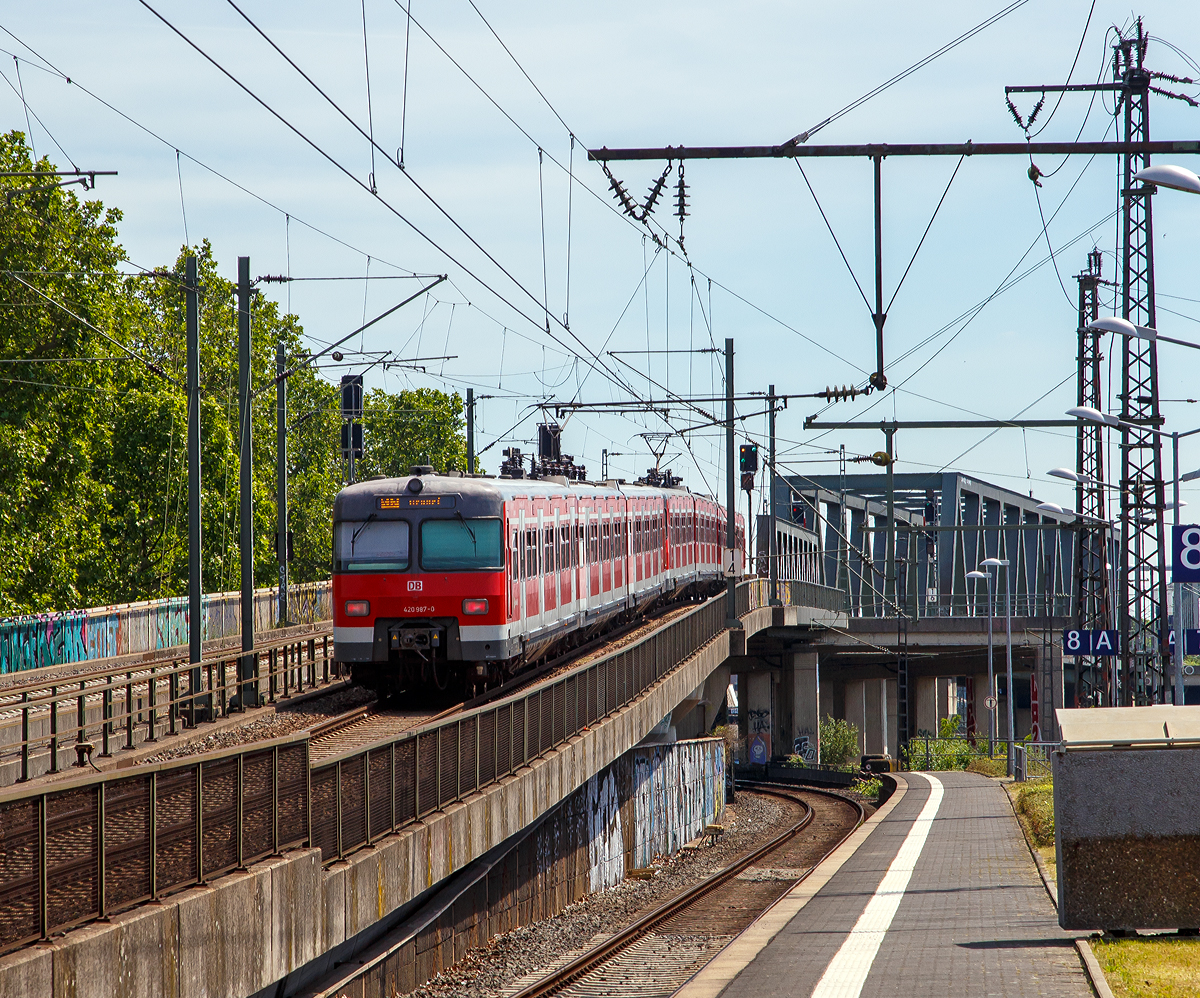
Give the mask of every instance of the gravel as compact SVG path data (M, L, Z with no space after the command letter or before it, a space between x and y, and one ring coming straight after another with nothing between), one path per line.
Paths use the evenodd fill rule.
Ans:
M732 862L787 826L795 812L777 798L756 795L739 791L735 804L727 806L723 820L726 830L716 846L682 853L655 862L656 876L647 880L628 880L606 891L586 897L549 919L525 926L495 937L485 949L472 950L460 962L410 994L415 998L451 998L457 996L496 998L512 991L516 980L536 972L545 972L610 935Z
M204 736L174 746L149 758L146 762L160 762L280 737L303 730L375 699L375 694L364 687L346 684L338 687L327 694L293 704L281 700L273 711L265 712L241 724L221 729Z

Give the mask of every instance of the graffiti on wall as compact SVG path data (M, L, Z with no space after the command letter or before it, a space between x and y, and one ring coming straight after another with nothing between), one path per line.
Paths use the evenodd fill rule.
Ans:
M806 763L814 765L818 762L819 744L817 739L812 731L806 728L801 730L794 740L793 747L793 753L801 757Z
M176 597L139 603L0 619L0 674L83 661L92 661L116 656L147 653L185 646L189 639L189 616L186 598ZM209 594L202 598L201 640L205 641L235 636L241 632L240 593ZM298 585L289 589L289 624L308 624L330 619L332 606L329 582ZM278 590L266 589L255 591L255 629L265 631L278 626Z

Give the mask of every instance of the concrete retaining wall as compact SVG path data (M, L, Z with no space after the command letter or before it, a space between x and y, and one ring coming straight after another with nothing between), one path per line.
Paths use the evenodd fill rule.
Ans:
M411 991L496 935L551 916L592 892L620 883L630 867L647 865L655 856L673 853L723 814L724 743L715 738L633 749L598 774L530 828L469 865L437 891L397 913L395 927L379 938L374 934L302 970L279 987L274 984L255 998L388 998Z
M768 626L804 624L827 615L820 611L778 607L755 610L743 618L744 632L724 632L628 706L504 780L322 871L318 850L303 849L115 918L67 933L64 937L0 958L0 994L59 994L79 998L144 998L232 998L254 994L359 933L528 826L637 743L734 651L744 655L746 637Z
M174 597L168 599L0 619L0 675L55 665L148 653L186 646L190 640L187 597ZM202 598L202 640L210 641L241 634L241 603L240 592L206 594ZM289 587L289 617L292 624L312 623L331 619L331 583L321 582ZM272 588L255 591L255 631L266 631L278 626L278 589Z

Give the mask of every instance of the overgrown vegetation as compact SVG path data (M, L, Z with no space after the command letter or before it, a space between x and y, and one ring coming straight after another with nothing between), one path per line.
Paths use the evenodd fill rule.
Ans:
M185 345L184 260L187 252L197 255L200 283L200 326L203 588L211 593L238 587L239 445L236 290L205 240L152 273L123 274L118 268L127 258L117 238L121 212L45 181L0 176L0 288L0 358L5 359L0 389L0 617L168 596L187 590L186 444ZM330 517L333 496L341 485L339 390L308 366L288 378L290 518L295 540L291 576L296 583L329 577ZM461 399L424 389L412 392L368 394L364 416L364 473L406 473L410 462L461 469L466 461ZM254 565L256 586L275 583L275 392L259 397L253 412ZM289 366L306 356L299 319L258 294L251 305L252 369L255 388L268 387L275 374L277 344L282 341ZM0 174L55 169L46 157L34 164L22 132L0 133ZM121 349L120 344L157 366L177 382L173 384ZM5 190L40 188L3 201Z
M858 727L843 719L836 719L828 715L820 721L819 733L820 737L820 763L824 765L839 766L858 761L860 744Z
M1016 811L1026 819L1034 844L1040 847L1054 845L1055 835L1053 792L1053 783L1048 779L1023 784L1016 793L1015 800Z
M877 776L871 776L857 779L849 788L851 792L870 798L877 798L882 790L883 784L882 778Z

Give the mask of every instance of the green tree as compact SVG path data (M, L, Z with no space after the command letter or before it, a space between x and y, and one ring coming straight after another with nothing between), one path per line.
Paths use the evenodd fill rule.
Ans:
M390 394L378 389L371 390L365 398L363 419L364 455L360 470L356 468L356 476L362 478L379 474L389 477L408 476L412 465L432 465L436 471L466 470L465 418L462 397L457 393L449 394L432 389L421 388Z
M185 364L186 356L184 274L187 253L197 256L199 278L203 588L208 592L236 589L240 583L239 530L239 423L236 285L222 275L209 242L182 250L172 266L129 276L117 271L125 256L116 236L121 213L47 182L0 177L0 192L33 186L38 189L17 194L0 214L0 288L0 482L0 616L178 595L186 592L188 562ZM338 390L309 365L298 318L257 294L251 304L253 409L254 569L256 586L276 584L276 352L280 343L292 374L287 381L289 522L295 541L290 577L295 583L329 578L332 502L343 481ZM413 463L432 463L440 470L465 466L462 401L458 396L425 389L391 394L375 389L366 400L366 455L359 474L405 475ZM35 168L21 132L0 135L0 172L29 171ZM43 158L36 169L55 168Z

